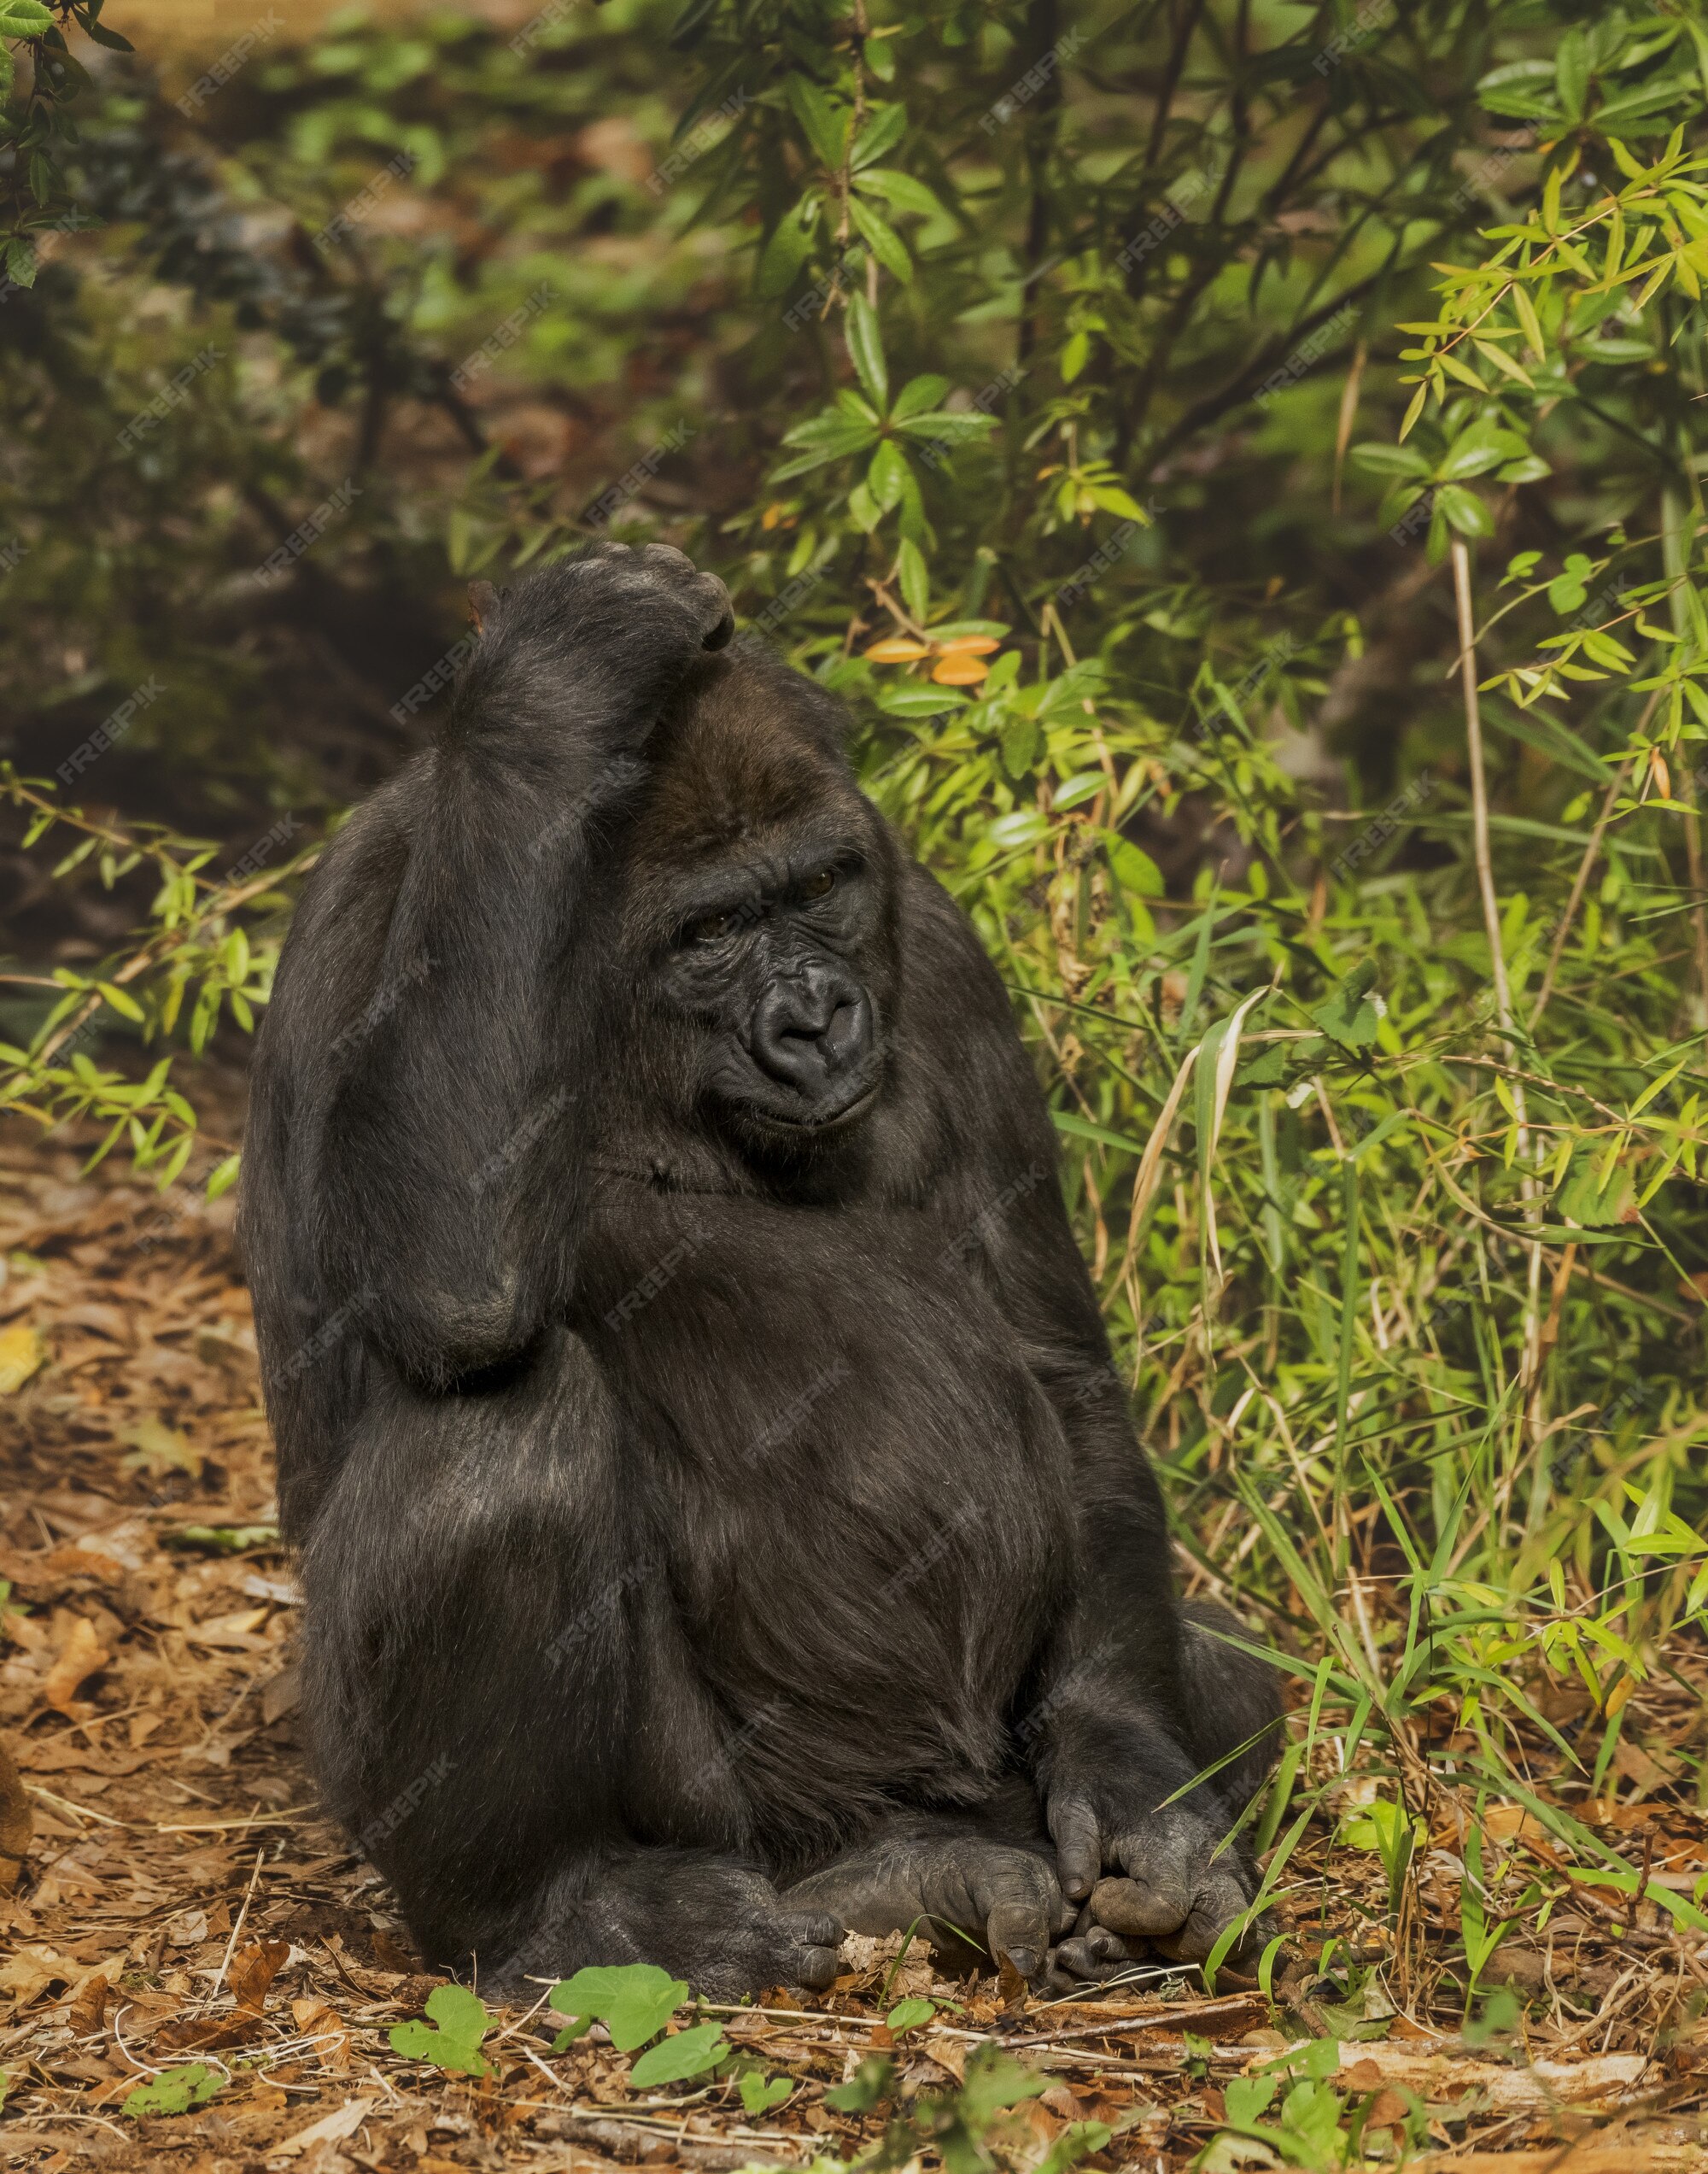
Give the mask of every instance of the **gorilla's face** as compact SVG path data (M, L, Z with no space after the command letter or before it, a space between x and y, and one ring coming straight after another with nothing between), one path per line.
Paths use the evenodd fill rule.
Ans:
M870 982L869 953L879 917L874 874L855 840L825 835L812 841L776 841L705 872L678 894L679 918L662 978L673 1004L708 1037L702 1080L711 1099L747 1128L816 1132L857 1122L876 1099L882 1068L880 1026Z
M847 1133L874 1109L884 1082L886 1028L891 1017L891 847L883 828L856 786L804 681L759 673L739 653L709 662L682 711L659 732L653 789L640 820L631 894L636 960L648 983L653 1025L670 1047L670 1091L681 1116L707 1110L749 1149L797 1149Z

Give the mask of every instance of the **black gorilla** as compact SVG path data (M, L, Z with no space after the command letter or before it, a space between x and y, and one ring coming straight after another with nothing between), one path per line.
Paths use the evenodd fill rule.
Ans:
M302 1550L306 1708L326 1799L394 1885L428 1956L500 1985L593 1963L652 1960L712 1995L829 1981L842 1929L956 1928L1039 1981L1107 1974L1140 1934L1174 1957L1198 1958L1253 1893L1250 1862L1222 1838L1266 1767L1277 1707L1267 1673L1179 1608L1157 1488L1133 1435L1054 1175L1055 1136L998 980L964 919L854 786L831 698L730 633L726 594L676 551L603 545L494 595L441 741L360 809L314 874L284 952L256 1059L243 1216L287 1533Z

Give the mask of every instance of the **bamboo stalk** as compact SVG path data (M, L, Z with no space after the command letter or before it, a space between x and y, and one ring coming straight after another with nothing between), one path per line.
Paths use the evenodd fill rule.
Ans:
M1475 627L1468 547L1460 537L1452 539L1451 551L1459 637L1459 658L1471 791L1473 853L1490 956L1497 1019L1512 1061L1517 1061L1511 989L1503 950L1499 906L1492 866L1485 762L1475 653ZM1534 1392L1540 1372L1541 1245L1532 1240L1529 1251L1519 1388L1528 1425L1533 1432L1540 1421L1540 1405ZM1530 1138L1524 1082L1515 1078L1510 1084L1518 1128L1518 1153L1524 1166L1520 1193L1532 1213L1536 1196L1535 1178L1530 1164Z

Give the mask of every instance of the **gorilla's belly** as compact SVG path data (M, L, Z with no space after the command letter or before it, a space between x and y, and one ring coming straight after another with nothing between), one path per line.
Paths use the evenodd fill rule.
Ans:
M1061 1601L1072 1513L1062 1434L998 1313L965 1276L939 1262L915 1217L827 1222L822 1254L800 1243L804 1212L715 1200L685 1229L646 1228L612 1252L622 1292L588 1333L648 1483L651 1512L668 1577L644 1645L662 1660L680 1634L705 1698L699 1726L684 1731L676 1652L655 1673L672 1700L640 1739L692 1747L670 1771L641 1775L650 1816L680 1841L731 1838L732 1825L774 1857L810 1855L886 1802L975 1801L1003 1761L1015 1705ZM787 1212L790 1247L764 1245L766 1216Z

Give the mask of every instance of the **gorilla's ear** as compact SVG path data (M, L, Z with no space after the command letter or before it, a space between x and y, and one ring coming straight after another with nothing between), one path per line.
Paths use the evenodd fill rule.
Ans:
M496 608L499 599L499 591L489 581L476 580L469 585L468 598L470 619L477 634L483 632L487 622Z

